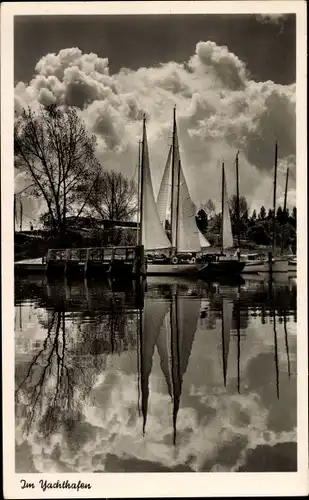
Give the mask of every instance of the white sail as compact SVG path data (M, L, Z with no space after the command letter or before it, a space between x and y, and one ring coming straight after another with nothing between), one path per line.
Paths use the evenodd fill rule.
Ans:
M169 249L171 245L160 221L157 206L155 200L151 176L147 139L146 128L145 122L144 121L143 133L142 156L141 160L142 164L142 205L142 245L144 245L145 250Z
M186 181L181 164L179 159L179 166L180 170L179 177L180 182L179 187L178 215L177 234L175 244L178 252L201 252L200 236L200 232L197 227L195 216L195 207L191 199Z
M210 245L209 241L207 240L203 234L199 231L199 238L201 250L203 248L209 247Z
M173 128L174 146L174 152L172 147L170 148L163 175L157 199L157 203L160 220L164 227L168 214L172 214L172 246L179 252L200 252L202 248L210 246L210 244L197 228L195 217L195 208L190 196L180 159L179 146L176 121L174 116ZM172 191L173 189L173 202L171 208L171 203Z
M227 191L224 170L224 165L222 171L222 181L223 185L222 190L223 190L222 194L223 198L222 203L222 241L222 248L228 248L233 247L233 238L232 231L228 201Z
M160 220L165 228L165 222L168 218L168 214L170 210L171 200L171 165L172 147L170 147L165 167L158 194L157 200L157 204L159 216Z

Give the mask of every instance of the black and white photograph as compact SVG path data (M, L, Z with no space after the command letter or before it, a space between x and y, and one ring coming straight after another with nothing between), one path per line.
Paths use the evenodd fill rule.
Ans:
M6 498L40 498L100 496L205 496L236 492L275 494L283 491L306 494L308 444L307 417L306 216L306 6L299 2L243 2L108 2L48 4L4 6L2 22L12 37L6 47L2 30L2 65L11 64L6 75L2 68L2 208L6 202L2 238L8 250L2 254L3 306L8 326L3 327L3 352L5 400L4 461L7 452Z

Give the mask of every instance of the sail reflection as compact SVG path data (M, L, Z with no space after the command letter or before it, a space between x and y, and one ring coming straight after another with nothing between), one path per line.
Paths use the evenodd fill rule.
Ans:
M16 350L26 356L26 361L16 367L16 391L17 417L23 421L23 429L26 434L35 427L46 439L61 427L69 434L82 417L83 409L96 381L118 358L128 353L134 358L134 370L137 374L137 398L135 409L145 438L150 425L147 421L151 412L152 392L152 372L163 381L170 399L169 419L173 445L178 444L177 427L181 408L185 408L189 397L189 386L183 382L192 378L196 366L190 360L194 349L199 349L198 345L207 345L204 369L215 359L216 353L214 347L218 347L221 374L217 382L227 395L235 390L239 394L245 385L243 381L242 358L247 355L250 343L247 333L251 320L260 325L272 322L273 342L272 346L274 371L268 375L275 378L277 400L281 394L279 380L282 372L279 341L278 325L282 322L282 344L284 348L288 377L291 378L291 359L289 335L289 323L295 318L296 300L296 289L286 284L279 285L262 281L239 283L234 285L217 282L208 283L179 279L160 280L151 279L141 283L133 282L120 286L112 282L99 283L88 281L76 283L65 280L58 282L39 280L32 283L22 281L16 291L16 307L15 328L17 332ZM23 345L23 333L32 321L30 315L35 316L37 323L37 337L32 344Z

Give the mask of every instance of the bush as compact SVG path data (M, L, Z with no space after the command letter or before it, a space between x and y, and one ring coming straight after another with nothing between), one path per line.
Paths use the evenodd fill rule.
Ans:
M254 242L259 245L268 245L271 243L271 239L266 229L265 224L259 223L248 229L248 234L247 232L248 239L253 241Z

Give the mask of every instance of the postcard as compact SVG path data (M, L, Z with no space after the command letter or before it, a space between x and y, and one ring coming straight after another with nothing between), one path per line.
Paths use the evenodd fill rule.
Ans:
M141 497L283 496L308 494L308 390L307 311L306 10L305 1L234 1L3 3L1 8L2 322L4 498L120 498Z

